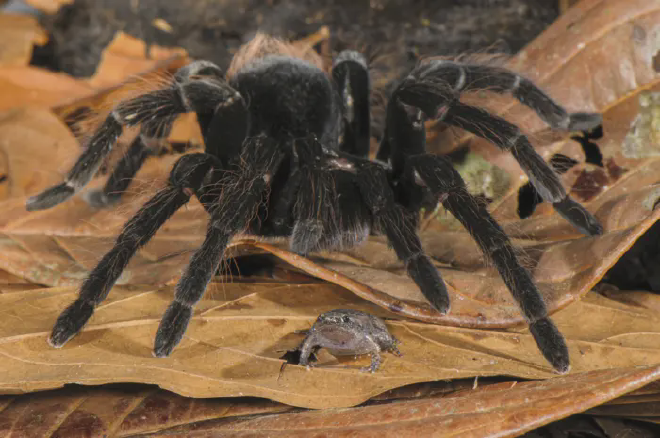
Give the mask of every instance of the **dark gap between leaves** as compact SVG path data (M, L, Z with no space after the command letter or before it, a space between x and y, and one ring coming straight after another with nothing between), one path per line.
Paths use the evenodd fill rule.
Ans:
M525 219L533 214L537 205L543 202L543 200L532 184L528 182L519 189L518 200L518 214L521 219ZM563 154L555 154L550 160L550 166L559 174L563 174L579 163L577 161Z
M603 160L603 156L598 145L591 140L600 140L603 136L603 127L601 125L590 131L583 131L580 136L572 136L571 139L578 142L584 151L586 163L593 164L600 167L604 167ZM519 189L518 202L518 214L521 219L525 219L533 214L537 205L544 201L543 200L529 181ZM562 154L555 154L550 161L551 167L560 175L566 172L578 163L578 162L569 157Z
M650 227L604 276L600 282L615 286L621 290L639 290L655 292L660 292L660 258L660 221Z
M603 127L601 125L596 128L588 132L582 132L580 136L574 136L570 138L580 143L585 154L585 162L591 164L603 167L603 157L599 147L596 143L595 143L590 140L597 140L603 138Z

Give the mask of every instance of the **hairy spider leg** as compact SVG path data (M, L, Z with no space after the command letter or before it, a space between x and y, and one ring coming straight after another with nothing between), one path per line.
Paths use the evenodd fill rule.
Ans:
M157 90L120 103L109 115L91 137L84 152L80 156L67 175L64 182L48 189L28 199L25 208L29 211L48 209L66 200L88 184L112 149L123 130L123 126L135 126L143 123L147 125L142 131L146 138L160 131L155 127L161 123L167 124L177 115L192 111L199 113L212 113L218 103L234 97L237 93L223 81L220 69L208 61L197 61L179 69L169 87Z
M400 260L404 262L409 276L413 279L429 302L443 315L450 310L450 301L446 286L438 271L424 252L421 242L417 234L415 216L410 214L402 205L396 202L394 193L391 188L387 176L387 169L379 164L372 162L365 162L360 164L357 180L360 192L377 225L386 235L390 244ZM394 123L403 123L400 121L390 121Z
M193 307L202 298L208 284L217 270L229 240L235 235L246 230L253 219L269 188L270 182L284 156L277 142L265 135L246 138L242 152L230 165L219 182L220 196L214 203L205 240L202 245L193 255L187 267L175 288L175 297L165 313L158 328L153 354L157 357L167 357L183 337L192 316Z
M564 373L569 370L569 356L567 347L561 334L549 318L545 303L528 270L523 267L516 256L514 248L504 231L490 215L487 209L468 192L463 180L447 158L425 153L425 132L420 111L413 106L415 102L408 99L409 94L405 92L408 84L404 83L394 92L388 107L387 136L393 154L401 156L403 162L402 173L396 176L400 185L404 186L403 192L413 193L427 188L462 224L481 248L486 257L493 262L508 288L518 303L541 352L557 371Z
M92 315L96 306L105 300L110 290L137 250L148 242L156 232L177 210L188 202L191 196L190 189L194 192L198 190L211 167L217 161L210 155L201 153L185 155L176 162L170 175L167 187L161 190L148 201L143 206L124 226L113 247L101 260L82 284L78 298L61 313L56 322L48 342L55 347L60 347L79 332Z
M427 117L460 127L489 141L504 150L512 153L541 197L552 204L556 211L581 232L588 235L602 234L602 227L596 218L581 205L570 198L557 175L538 153L517 126L483 109L461 103L458 99L460 92L472 90L487 89L497 92L512 92L517 99L537 112L540 117L554 128L568 130L592 129L602 122L600 114L586 113L568 113L530 81L505 69L489 66L463 65L447 61L435 60L417 67L400 85L399 94L401 101L410 106L420 108Z
M569 353L563 337L549 318L546 305L528 270L521 265L516 256L515 250L506 234L489 213L487 209L468 192L464 182L449 160L444 157L427 154L409 157L407 164L409 178L416 178L418 182L427 187L437 196L447 194L446 198L442 201L443 206L454 215L471 234L482 250L495 266L520 307L541 352L554 368L563 373L569 371Z
M367 63L363 55L354 51L346 50L339 53L333 65L332 76L342 110L342 134L340 140L339 150L346 152L359 157L367 158L370 150L370 81Z
M408 80L443 87L436 90L443 93L450 91L457 96L460 92L486 90L498 93L511 93L519 101L533 110L547 123L554 129L570 131L588 131L602 124L602 115L598 113L587 113L581 112L569 113L561 106L556 103L530 80L504 68L495 66L472 64L464 64L446 60L432 60L419 66L409 75ZM420 108L425 111L431 108Z
M143 123L139 134L133 141L126 152L114 168L103 189L88 191L83 198L93 207L100 208L112 205L118 202L147 158L157 152L161 144L161 140L169 135L175 117L166 117L158 120L153 124Z

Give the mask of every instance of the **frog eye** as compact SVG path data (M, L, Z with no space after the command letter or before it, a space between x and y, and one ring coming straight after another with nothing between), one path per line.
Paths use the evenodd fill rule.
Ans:
M342 316L342 322L344 323L348 323L350 322L350 318L347 316Z

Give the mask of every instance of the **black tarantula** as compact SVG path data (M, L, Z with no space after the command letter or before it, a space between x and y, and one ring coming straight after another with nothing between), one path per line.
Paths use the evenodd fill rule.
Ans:
M515 125L480 108L461 103L459 93L479 89L511 94L554 128L571 131L591 129L601 123L600 114L568 113L527 79L500 67L457 63L445 60L426 60L411 71L392 92L387 108L385 131L375 161L368 159L370 140L370 79L365 58L355 51L343 51L335 59L330 76L324 72L317 54L260 34L237 53L226 75L210 61L196 61L180 69L166 87L119 103L92 136L87 147L68 174L65 181L27 200L27 210L47 209L69 198L91 180L122 132L122 126L141 126L140 134L114 170L104 189L87 197L96 205L108 204L120 196L143 161L155 139L166 137L176 115L195 111L204 137L205 152L183 155L173 167L166 187L153 196L125 225L113 248L105 255L83 283L78 298L58 317L48 342L59 348L81 330L134 255L178 209L196 195L210 217L204 243L192 256L175 289L175 298L165 313L157 331L154 353L157 357L168 356L182 338L196 305L217 270L231 236L244 232L258 236L290 236L290 250L302 254L322 249L346 248L359 244L372 233L384 234L412 278L435 309L444 314L451 308L445 284L421 245L416 229L421 208L439 201L462 223L497 269L519 305L542 354L559 373L569 370L569 353L563 337L548 316L546 305L528 270L519 263L509 239L482 204L469 194L461 177L446 158L426 153L424 120L432 119L459 126L513 154L542 198L585 235L602 234L601 224L583 207L568 196L556 175Z

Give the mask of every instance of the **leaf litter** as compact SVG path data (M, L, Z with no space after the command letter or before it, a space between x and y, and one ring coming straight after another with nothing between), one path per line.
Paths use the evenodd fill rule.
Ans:
M0 166L13 184L0 183L2 246L0 261L3 286L28 281L50 287L1 287L0 354L4 355L0 385L7 394L54 388L73 382L89 385L116 382L154 383L178 393L196 397L259 396L296 406L320 408L354 406L393 388L418 382L503 375L526 379L545 379L553 376L524 328L485 331L476 328L507 328L523 322L506 289L466 234L433 220L421 236L447 281L455 306L445 319L432 312L381 239L374 238L364 247L347 253L317 254L310 262L285 251L281 245L238 240L232 248L238 253L260 249L281 258L285 270L298 270L340 286L315 282L245 282L219 278L209 288L181 345L169 359L153 359L150 354L157 323L172 295L171 285L202 238L206 216L195 202L175 216L135 260L84 331L62 350L51 350L44 340L61 308L78 292L75 287L110 245L120 226L162 182L176 156L153 159L144 167L125 202L111 210L94 211L78 198L50 211L29 215L23 212L25 197L58 180L79 151L75 138L48 108L63 119L80 107L107 107L122 89L114 87L101 93L90 83L30 67L0 66L0 89L10 91L0 99L0 108L11 108L0 115ZM580 237L542 204L528 220L516 220L517 192L524 182L510 157L472 139L469 147L506 171L515 184L490 207L520 249L555 314L553 318L568 339L574 374L531 383L525 396L534 400L528 414L520 414L521 404L495 408L500 436L509 436L597 405L658 378L660 325L655 314L639 303L655 303L650 293L636 292L635 302L609 299L589 291L625 251L657 220L655 206L659 196L655 158L623 157L620 148L640 111L639 98L660 88L655 63L660 5L638 2L581 1L510 63L514 68L537 80L568 108L604 111L604 137L597 142L604 158L623 170L586 203L606 227L603 237ZM373 375L358 372L369 358L339 358L321 354L321 366L310 371L282 363L281 353L302 340L294 331L308 328L320 312L340 307L356 308L387 318L393 333L402 340L403 358L385 355L382 369ZM439 413L430 408L437 401L412 400L412 410L426 409L424 416L410 420L403 405L390 424L361 422L370 406L347 411L345 417L311 417L312 430L328 432L328 421L377 432L433 430L456 421L444 398ZM560 152L581 163L562 176L576 198L580 199L579 175L600 170L586 166L578 143L548 135L538 146L544 156ZM13 80L18 72L70 83L60 95L30 91L32 84ZM277 415L264 423L260 418L207 425L245 431L263 429L279 430ZM34 145L49 145L62 157L31 167L30 156L40 156ZM496 430L473 430L475 425L494 422L468 416L461 436L488 436ZM506 116L520 114L537 139L546 136L516 104ZM477 389L460 401L479 403L487 396ZM549 409L551 393L565 409ZM123 403L136 407L142 399L129 396ZM17 101L32 104L31 110L14 108ZM18 428L17 422L0 421L0 427ZM110 421L116 437L119 417ZM119 76L96 85L110 86ZM590 68L599 74L575 74ZM188 418L168 426L198 421ZM635 50L622 53L631 41ZM443 323L431 326L414 320ZM173 68L162 63L150 68ZM173 59L183 62L179 51Z

